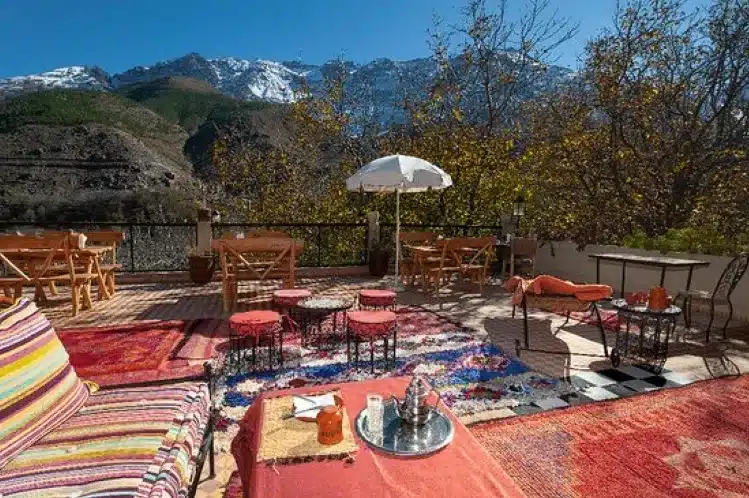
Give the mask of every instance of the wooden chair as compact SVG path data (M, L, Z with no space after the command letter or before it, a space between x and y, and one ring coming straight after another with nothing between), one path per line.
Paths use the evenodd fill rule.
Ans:
M123 232L115 231L94 231L90 232L82 232L87 239L86 244L92 246L103 246L111 248L110 257L112 261L99 265L104 277L105 283L110 295L115 295L115 272L122 270L122 265L117 263L117 251L118 247L125 239ZM103 290L99 289L100 298Z
M413 253L409 246L426 246L433 245L437 238L436 234L429 232L400 232L399 237L401 259L399 264L400 274L404 283L412 285L415 284L416 270Z
M458 274L463 277L467 277L479 284L481 293L488 276L493 253L492 251L496 241L495 237L473 238L460 238L437 240L437 247L442 249L439 261L428 260L426 264L432 267L428 269L429 279L434 286L436 292L454 274Z
M217 239L213 241L212 248L218 251L222 277L223 309L228 312L234 308L238 293L238 282L242 280L262 280L272 278L283 278L285 288L294 288L297 258L303 249L303 242L289 237L252 237L244 239Z
M519 237L511 239L510 246L509 277L515 276L515 267L518 262L524 266L531 265L531 277L535 277L535 270L536 256L538 248L538 240L535 238L524 238Z
M8 235L0 236L0 259L15 276L0 278L0 284L6 297L20 298L24 287L35 287L35 300L42 302L47 301L42 287L50 282L65 281L70 284L72 297L72 315L76 316L81 308L87 309L92 307L91 294L91 282L95 276L91 269L91 262L83 271L77 270L74 258L74 251L81 248L83 243L80 235L61 232L42 236ZM59 268L54 261L63 260L68 272L64 275L58 274Z

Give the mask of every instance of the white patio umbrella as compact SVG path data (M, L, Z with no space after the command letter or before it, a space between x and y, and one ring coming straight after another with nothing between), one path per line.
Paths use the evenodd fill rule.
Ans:
M399 252L400 214L400 193L424 192L432 189L439 190L449 187L453 184L450 175L438 167L422 159L410 156L398 155L392 155L377 159L363 166L353 175L347 179L347 189L352 191L381 192L396 192L396 234L395 243L396 247L395 284L399 284Z

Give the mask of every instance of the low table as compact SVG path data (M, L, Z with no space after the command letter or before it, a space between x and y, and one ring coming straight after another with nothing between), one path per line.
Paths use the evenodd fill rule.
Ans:
M301 325L302 345L308 345L314 343L317 347L334 346L338 343L342 343L346 336L346 316L338 317L339 314L348 310L353 306L353 302L342 299L325 297L313 297L300 301L296 306L302 321ZM328 317L333 317L330 331L323 329L323 324Z
M237 462L246 497L276 498L305 496L324 497L355 497L360 498L394 496L407 498L452 496L459 497L524 497L520 489L452 413L441 405L442 410L453 422L455 430L454 439L450 445L429 457L405 458L388 455L373 450L358 437L353 426L357 416L366 404L366 393L378 393L386 397L392 394L402 398L410 378L395 378L322 386L318 386L265 393L256 399L240 424L240 431L232 443L232 452ZM295 394L319 393L323 390L340 390L359 449L353 461L329 460L274 466L255 460L259 449L264 399ZM310 423L310 430L316 430L315 423Z
M653 367L658 373L667 360L669 340L676 326L676 319L681 312L680 308L672 306L662 310L651 309L642 304L629 304L623 299L614 299L611 304L616 309L620 325L617 329L616 344L611 353L611 362L614 367L618 366L623 358L646 363ZM639 328L639 335L631 330L633 324ZM621 321L625 321L625 329L621 331Z

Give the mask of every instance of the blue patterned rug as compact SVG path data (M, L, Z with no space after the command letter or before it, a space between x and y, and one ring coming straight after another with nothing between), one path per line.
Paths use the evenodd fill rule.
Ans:
M280 371L226 375L219 389L219 399L223 400L223 419L219 425L220 430L231 430L257 396L262 392L308 385L323 385L377 378L412 375L416 373L425 375L439 391L445 404L460 418L489 411L515 407L574 392L574 388L567 383L532 371L519 359L509 357L498 347L486 341L483 335L455 324L429 311L416 308L405 308L398 311L399 332L396 367L386 372L378 362L374 373L370 372L368 344L360 346L360 362L357 366L347 364L345 341L337 350L324 352L302 347L299 341L286 341L284 345L285 368ZM382 351L376 349L376 358Z

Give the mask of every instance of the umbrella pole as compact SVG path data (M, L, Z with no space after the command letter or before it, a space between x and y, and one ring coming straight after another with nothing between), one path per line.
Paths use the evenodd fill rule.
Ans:
M400 200L400 192L398 188L396 188L396 233L395 242L396 246L395 277L395 284L396 288L399 288L400 281L399 280L399 270L400 248L399 240L400 226L399 208Z

